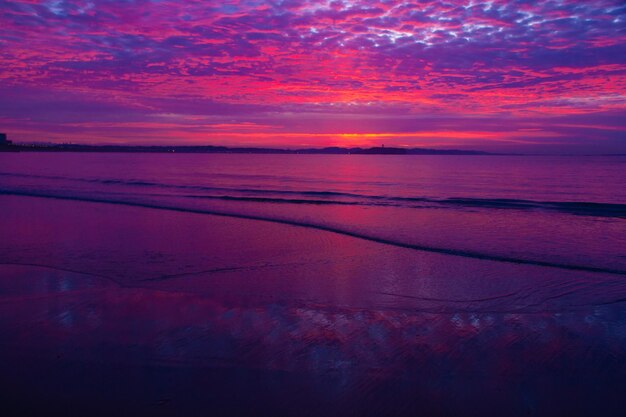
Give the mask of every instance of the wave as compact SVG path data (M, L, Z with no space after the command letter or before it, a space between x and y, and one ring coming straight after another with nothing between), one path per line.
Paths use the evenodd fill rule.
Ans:
M601 217L609 217L626 218L626 205L584 202L541 202L525 200L505 199L454 198L444 199L410 198L395 197L396 200L418 201L422 203L430 203L430 205L421 207L437 207L437 205L452 205L468 207L504 209L533 209L557 211L563 213ZM346 205L374 205L407 207L382 201L370 204L366 204L356 201L305 199L273 198L269 197L253 197L218 195L188 195L185 197L203 199L214 199L236 201L260 202L280 204ZM389 201L393 198L385 198Z
M517 199L492 199L470 198L448 198L443 200L438 200L439 203L465 206L470 207L516 209L526 210L531 209L545 210L578 215L582 215L602 217L611 217L626 218L626 204L587 202L568 202L540 201Z
M186 197L198 199L213 199L231 201L253 202L285 204L301 204L324 205L361 205L357 202L337 201L322 200L304 199L268 198L270 197L244 197L220 195L210 196L187 195Z
M268 189L244 187L226 187L206 185L179 185L132 179L100 178L81 178L0 172L0 176L7 176L92 183L137 187L146 187L173 190L205 192L205 194L184 195L183 197L228 200L246 202L282 204L342 205L389 206L408 208L464 208L529 210L555 212L574 215L614 218L626 218L626 204L579 201L543 201L508 198L484 198L462 197L436 198L419 196L415 197L364 194L335 191ZM293 198L284 198L279 196L293 196Z
M102 203L121 205L189 213L204 214L270 222L325 231L360 239L402 248L462 257L508 263L537 266L579 271L626 275L626 270L593 266L580 264L553 262L496 255L471 251L409 243L376 236L361 232L354 231L312 222L305 222L269 216L252 215L207 209L189 208L174 205L160 204L149 202L135 201L50 193L45 193L36 191L14 190L0 189L0 194L69 200Z
M131 179L97 178L79 178L60 176L55 176L27 174L0 172L0 176L5 176L72 181L76 182L97 183L108 185L117 185L138 186L171 189L208 191L225 191L247 193L263 193L293 195L304 195L324 197L341 197L368 198L381 199L386 197L343 192L329 191L312 191L274 190L254 188L240 188L198 185L167 184L142 180Z

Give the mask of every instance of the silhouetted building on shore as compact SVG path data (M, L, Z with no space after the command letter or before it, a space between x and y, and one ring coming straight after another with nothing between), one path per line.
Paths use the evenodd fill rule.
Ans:
M13 144L12 143L11 141L7 139L7 134L3 133L0 133L0 146L7 145Z

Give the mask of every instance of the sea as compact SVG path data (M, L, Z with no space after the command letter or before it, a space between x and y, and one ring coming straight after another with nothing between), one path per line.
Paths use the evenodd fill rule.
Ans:
M454 255L584 270L595 270L626 274L626 157L562 156L449 156L336 155L122 154L26 153L0 155L0 193L115 203L245 217L320 229L399 246Z
M32 412L27 398L55 394L52 404L62 410L64 395L51 380L59 380L82 395L76 410L113 412L132 393L135 414L184 410L189 415L205 406L225 415L621 415L626 403L626 156L400 155L321 155L25 152L0 154L0 331L7 338L1 348L0 385L11 394L11 404ZM117 380L122 388L113 391L108 382ZM90 375L90 387L79 382Z

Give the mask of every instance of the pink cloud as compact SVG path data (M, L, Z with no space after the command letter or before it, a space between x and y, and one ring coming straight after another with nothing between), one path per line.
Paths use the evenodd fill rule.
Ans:
M262 131L286 129L285 133L325 134L395 132L409 120L416 126L428 119L429 131L456 131L457 146L499 147L498 139L485 135L482 140L464 138L463 131L486 131L480 122L487 120L518 126L530 120L540 125L546 146L558 132L561 149L625 151L624 123L597 130L586 141L577 133L557 126L559 118L597 116L596 127L606 114L626 114L626 9L620 1L560 2L496 1L473 3L466 1L345 1L207 2L87 1L41 2L1 0L0 115L13 122L1 126L19 140L57 139L56 131L75 141L104 141L133 126L143 123L141 141L164 135L178 142L214 141L190 131L189 116L202 116L204 125L193 128L233 133L232 143L236 145L239 131L258 129L258 145L268 142ZM283 135L279 145L298 146L293 136ZM403 144L420 146L423 140L403 136ZM539 150L543 142L535 136L530 140ZM518 137L513 127L505 137ZM127 142L141 140L129 134Z

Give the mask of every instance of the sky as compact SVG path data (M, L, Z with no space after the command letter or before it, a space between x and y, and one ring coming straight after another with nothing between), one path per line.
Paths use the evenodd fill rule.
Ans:
M0 130L17 142L61 142L101 144L152 144L299 147L342 146L394 146L469 149L503 152L564 153L626 153L626 4L625 0L480 1L428 0L284 1L76 0L0 0Z

